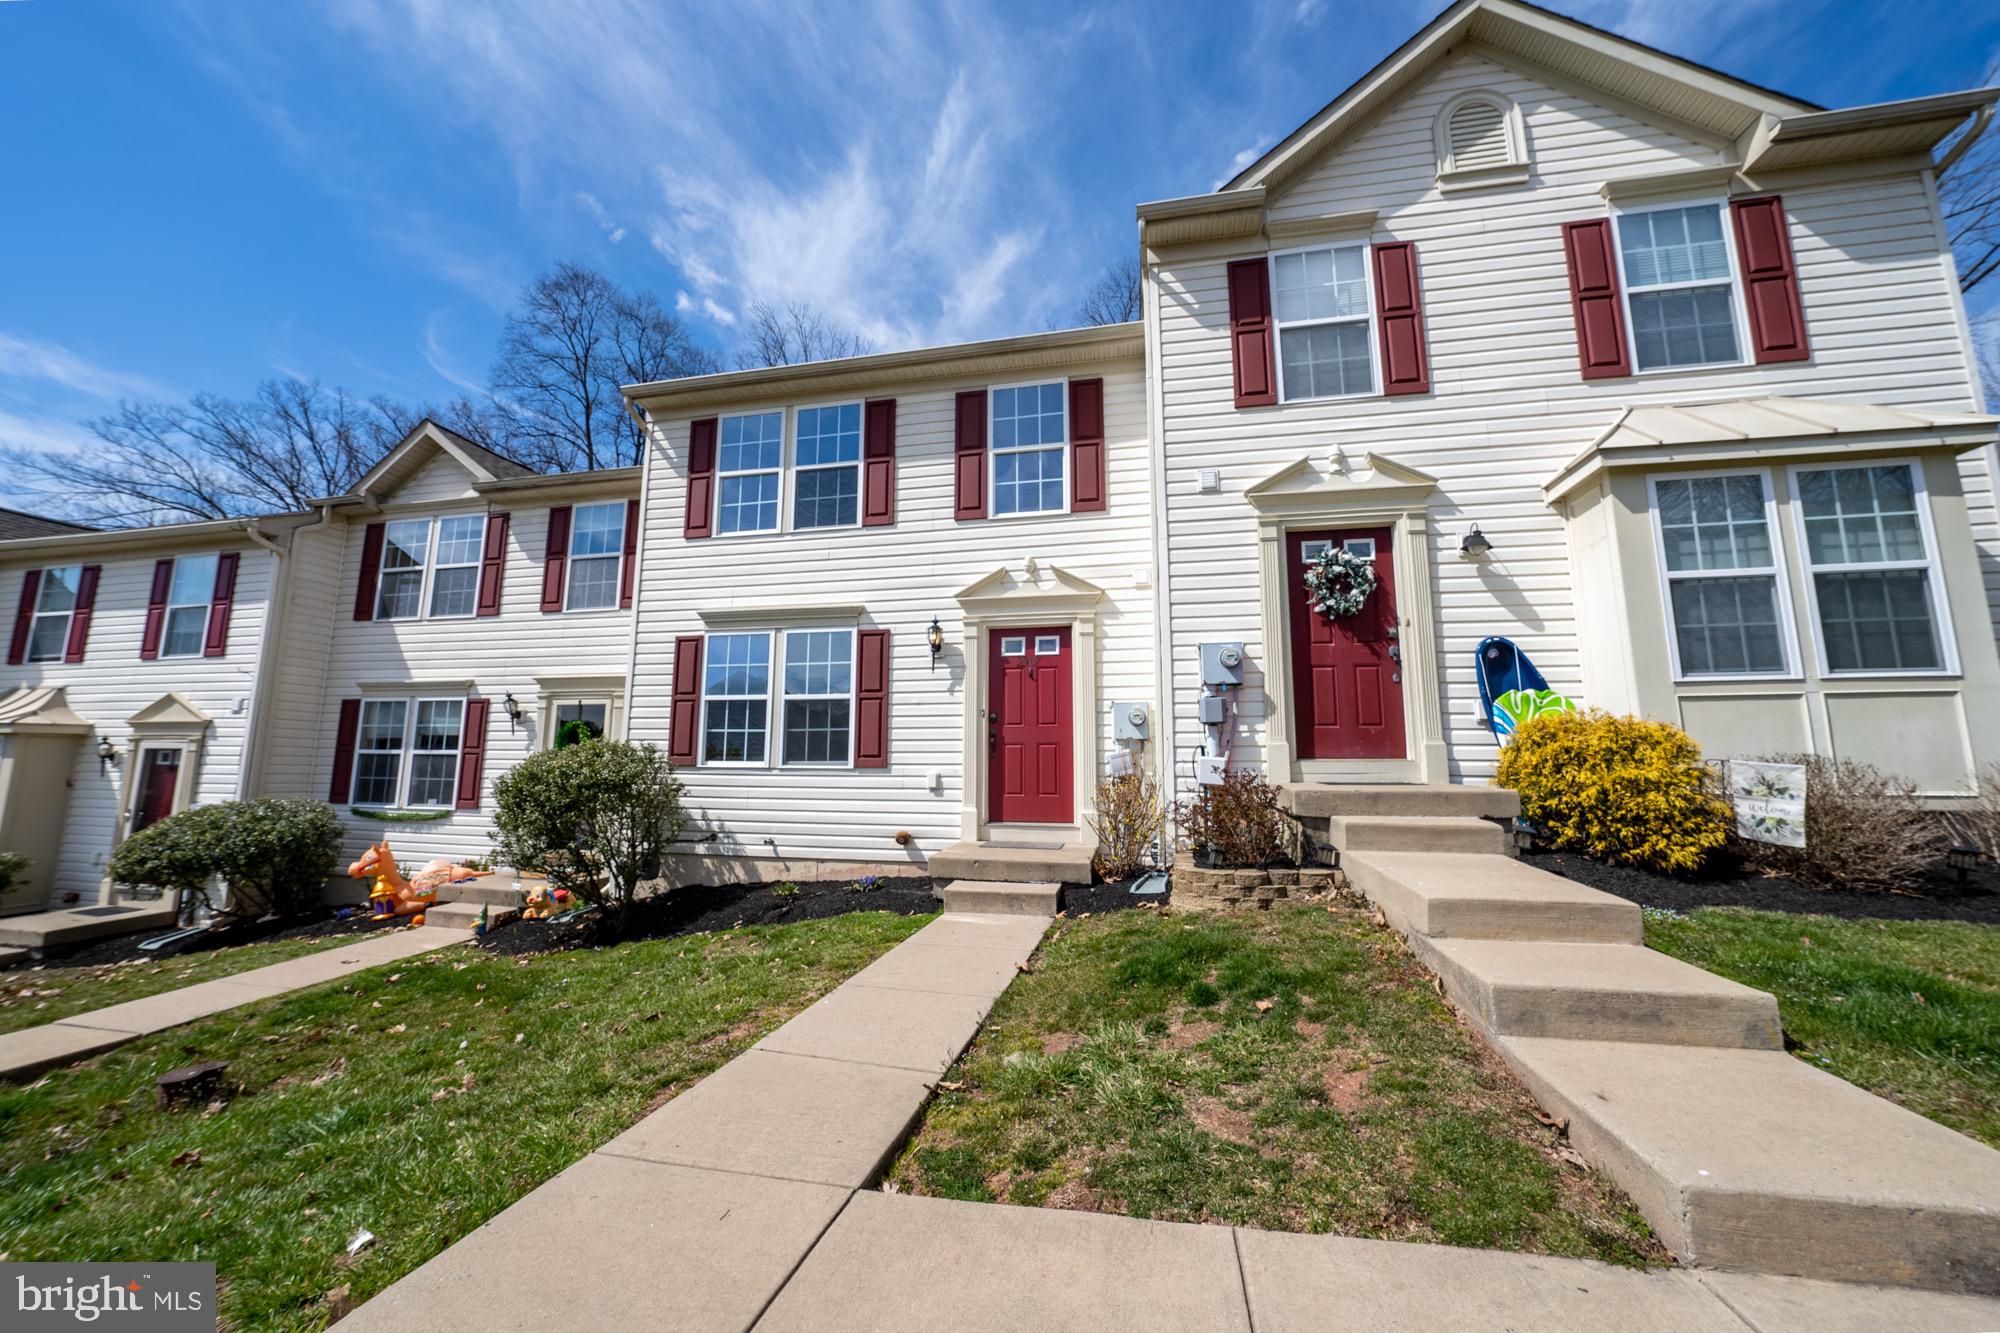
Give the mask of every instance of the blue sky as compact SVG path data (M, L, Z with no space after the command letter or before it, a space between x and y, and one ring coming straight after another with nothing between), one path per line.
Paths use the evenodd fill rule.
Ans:
M566 258L656 292L727 353L750 301L806 299L884 348L1036 330L1065 320L1082 286L1134 243L1134 203L1209 189L1306 117L1433 15L1440 4L1386 0L1123 4L733 3L692 6L630 0L0 0L0 425L0 443L80 448L84 421L127 397L245 394L270 375L293 374L416 403L480 389L501 318L525 280ZM2000 47L2000 8L1985 0L1926 0L1918 6L1855 0L1554 0L1564 12L1832 107L1975 86Z

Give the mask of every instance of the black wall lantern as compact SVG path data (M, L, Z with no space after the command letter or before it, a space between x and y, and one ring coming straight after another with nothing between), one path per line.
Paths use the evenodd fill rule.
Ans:
M116 764L118 757L118 750L108 736L101 736L96 747L96 753L100 763L100 775L104 773L107 767Z
M925 634L930 653L931 668L934 672L936 663L942 652L944 644L944 632L935 614Z
M509 690L504 694L502 702L503 708L509 720L510 731L519 726L523 716L521 706Z
M1470 560L1477 560L1487 555L1492 548L1492 544L1475 523L1461 542L1461 557Z

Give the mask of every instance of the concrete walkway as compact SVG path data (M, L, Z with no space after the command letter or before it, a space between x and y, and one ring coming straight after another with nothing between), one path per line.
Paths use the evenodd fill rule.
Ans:
M430 926L395 930L305 956L64 1018L53 1022L0 1035L0 1081L24 1079L42 1071L120 1046L137 1038L234 1008L339 978L361 970L419 955L470 938L465 930Z
M400 1330L934 1330L1286 1330L1619 1329L1624 1333L1934 1330L2000 1329L2000 1300L1782 1278L1671 1271L1635 1272L1584 1261L1324 1236L1306 1236L884 1194L868 1189L1048 924L1042 916L945 914L739 1057L350 1314L342 1333Z

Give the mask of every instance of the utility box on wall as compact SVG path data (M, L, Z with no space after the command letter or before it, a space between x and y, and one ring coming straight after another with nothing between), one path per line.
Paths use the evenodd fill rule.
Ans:
M1121 742L1134 741L1144 741L1150 739L1150 709L1146 703L1117 703L1112 705L1114 724L1114 739Z
M1207 686L1241 686L1246 658L1242 642L1218 642L1200 644L1200 661L1203 684Z

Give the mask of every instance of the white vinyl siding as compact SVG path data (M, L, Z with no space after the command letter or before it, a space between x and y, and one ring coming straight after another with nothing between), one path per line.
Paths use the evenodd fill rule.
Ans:
M1058 382L997 387L991 390L990 450L992 457L993 515L1065 512L1067 505L1066 457L1068 440L1067 425L1066 383Z
M1281 392L1284 401L1364 395L1375 392L1370 284L1366 246L1357 244L1277 253L1271 258Z
M723 417L720 424L720 445L717 462L718 503L716 531L720 534L770 532L778 530L782 479L784 413L778 412Z
M580 506L573 509L568 566L567 611L615 608L619 604L626 505L622 500L608 503Z
M59 662L63 659L70 630L81 576L81 565L44 568L39 584L26 656L29 663Z
M1925 489L1913 464L1896 463L1887 465L1799 467L1792 471L1800 540L1826 673L1919 674L1943 671L1951 665L1951 633L1945 619Z
M1720 203L1623 212L1615 220L1636 369L1642 371L1740 362L1738 318L1740 304L1727 221Z
M217 555L178 557L173 561L159 653L161 657L200 656L204 650L208 617L213 596L218 562Z
M1788 651L1789 617L1782 588L1784 573L1779 562L1775 503L1763 471L1652 479L1652 502L1678 677L1685 679L1788 675L1795 670Z

